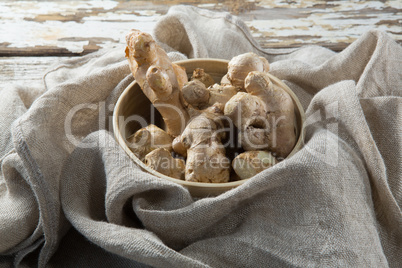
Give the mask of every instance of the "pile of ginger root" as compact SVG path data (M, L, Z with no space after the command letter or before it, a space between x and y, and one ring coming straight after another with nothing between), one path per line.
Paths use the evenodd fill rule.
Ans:
M178 179L194 182L220 183L249 178L272 166L289 155L296 143L294 104L290 96L284 89L272 82L268 74L269 64L267 60L251 52L239 55L229 60L227 73L218 84L204 69L196 68L189 79L184 68L172 63L164 50L158 46L150 34L132 29L126 36L126 54L132 74L146 96L161 115L165 125L165 130L151 124L135 132L127 140L133 153L149 167L165 175Z

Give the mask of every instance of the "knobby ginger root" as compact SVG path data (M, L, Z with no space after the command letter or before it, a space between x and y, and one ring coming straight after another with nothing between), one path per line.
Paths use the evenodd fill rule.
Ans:
M151 168L163 174L174 178L183 180L184 178L185 164L184 160L172 157L171 152L164 148L159 148L152 151L145 156L144 163Z
M261 98L252 95L245 92L239 92L226 103L224 111L225 115L232 119L233 124L240 130L239 137L242 148L247 151L252 150L263 150L268 149L268 145L269 141L268 137L269 133L269 129L266 122L267 121L266 114L266 105Z
M190 104L194 108L202 110L215 104L215 103L219 103L224 106L229 99L234 96L237 92L236 88L231 85L225 85L213 84L207 88L201 81L196 79L186 83L182 89L182 94L185 101Z
M272 166L278 162L273 155L269 152L265 151L247 151L240 154L232 161L232 165L234 170L240 179L247 179L251 177Z
M193 72L193 74L191 78L191 80L197 80L203 83L207 89L210 85L211 87L215 82L211 75L205 73L204 69L200 68L196 68Z
M198 80L192 80L184 85L182 89L182 95L184 100L195 108L200 109L206 105L208 104L210 96L209 89L208 91L205 85L205 84Z
M228 65L228 71L227 76L223 78L221 83L226 83L225 81L229 80L231 84L239 89L239 91L245 89L244 81L248 74L253 71L268 72L269 70L269 62L264 57L259 57L256 53L248 52L250 53L245 53L232 58Z
M165 51L156 44L150 34L142 32L138 30L132 30L126 37L127 46L126 53L131 71L135 79L147 97L155 107L161 114L166 125L167 131L171 136L178 136L184 128L189 118L188 114L185 109L180 99L180 90L187 81L187 74L183 68L171 62Z
M172 151L172 145L173 137L165 132L165 131L154 125L152 123L146 127L142 128L126 139L129 144L131 150L142 162L146 155L156 149L160 148L164 148L169 151Z
M296 141L294 105L290 95L283 89L273 84L270 79L268 74L263 72L253 71L248 74L245 80L245 88L248 93L239 92L227 102L224 111L225 115L232 119L234 124L240 129L242 147L247 151L254 150L269 150L277 157L285 157L290 153L294 146Z
M225 149L222 144L222 140L226 134L222 130L224 127L222 105L217 104L208 108L200 115L194 118L190 121L181 135L174 140L173 148L177 153L187 155L185 175L185 180L195 182L206 182L219 183L229 181L230 175L230 164L229 160L225 155Z
M234 86L228 85L224 85L214 84L208 88L210 95L208 105L212 105L216 103L220 103L224 106L237 92L236 88Z

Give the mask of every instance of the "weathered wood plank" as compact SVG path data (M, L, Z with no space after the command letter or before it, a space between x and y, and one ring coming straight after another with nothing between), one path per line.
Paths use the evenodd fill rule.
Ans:
M80 55L89 53L104 47L112 47L117 43L123 43L125 34L130 29L136 27L150 32L161 14L167 12L168 6L154 6L151 2L141 1L130 2L104 1L80 1L0 1L0 56L33 55Z
M269 10L265 9L268 5L263 6L262 12L267 16L267 11L273 13L277 12L283 16L272 19L268 19L263 16L258 17L254 20L246 20L246 24L250 27L254 37L260 42L263 47L298 47L307 44L313 44L327 47L336 51L340 51L370 29L377 29L385 31L393 37L397 42L402 43L402 1L353 1L335 1L331 2L317 1L282 1ZM265 3L278 1L262 1ZM254 10L249 13L253 14Z
M51 65L56 64L61 61L69 57L0 57L0 87L6 83L15 83L32 86L43 86L43 76L45 72Z
M124 37L130 28L138 28L144 31L150 32L158 19L167 12L170 6L184 3L208 9L220 11L229 11L239 15L250 28L253 35L261 44L265 48L270 48L296 47L309 44L318 44L338 51L343 49L365 32L371 29L379 29L389 33L397 42L402 43L402 1L336 1L330 2L322 1L254 0L248 1L234 0L196 1L192 0L182 1L87 1L4 1L0 2L0 56L17 56L42 55L69 56L86 54L105 47L112 47L119 43L124 43Z

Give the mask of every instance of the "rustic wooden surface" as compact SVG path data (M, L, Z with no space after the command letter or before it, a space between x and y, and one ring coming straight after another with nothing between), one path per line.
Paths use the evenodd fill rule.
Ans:
M252 34L263 48L297 47L308 44L315 44L327 47L336 51L341 51L365 32L373 28L383 30L398 42L402 44L402 1L307 1L277 0L243 1L239 0L199 1L190 0L182 1L27 1L8 1L0 0L0 81L13 81L40 83L43 72L49 65L66 57L79 56L104 48L112 47L124 42L124 37L129 29L136 28L150 32L158 19L167 12L170 6L177 4L186 4L217 11L228 11L241 17L249 27Z

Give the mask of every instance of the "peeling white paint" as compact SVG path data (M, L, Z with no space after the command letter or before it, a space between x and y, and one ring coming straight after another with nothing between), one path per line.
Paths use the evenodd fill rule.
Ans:
M392 1L387 1L385 4L385 6L390 7L397 9L402 9L402 1L398 0L394 0Z
M303 1L297 0L299 1L289 0L262 0L256 5L263 7L271 7L290 8L294 9L299 8L309 8L315 5L324 4L328 3L325 1L317 1L311 0Z
M53 46L63 48L75 53L84 51L84 45L88 45L88 41L59 41L59 39L66 38L78 38L87 39L99 37L114 40L115 43L125 43L124 37L130 29L135 28L148 32L151 32L154 25L160 16L159 14L148 11L139 12L136 14L154 14L147 16L140 16L133 14L121 14L110 12L101 13L96 16L83 17L81 22L69 21L65 22L52 20L40 22L29 20L24 20L25 17L33 18L38 15L49 14L56 11L56 14L68 14L71 12L62 12L53 8L46 10L44 8L34 9L36 12L32 13L28 16L24 15L25 10L19 9L21 5L15 6L4 6L5 3L0 3L0 42L8 42L10 47L21 48L40 46ZM4 11L9 14L13 10L18 10L22 12L18 16L3 16ZM109 2L100 6L97 0L92 2L96 2L96 7L114 7L116 2L111 6ZM113 43L109 41L105 41L98 45L102 47L108 47ZM83 8L90 3L83 5L76 5L75 8Z
M83 47L89 44L89 41L57 41L56 43L58 47L68 47L69 51L73 52L74 53L79 53L83 52Z
M157 14L146 16L139 16L135 14L129 14L123 13L123 14L111 12L105 12L107 13L102 13L96 16L90 16L82 18L82 21L106 21L127 22L133 21L140 22L156 22L160 16L161 15Z
M154 10L137 10L136 13L140 14L142 16L161 16Z
M378 29L392 32L393 37L397 40L402 40L402 27L400 27L393 25L378 25L376 24L382 21L392 20L400 20L401 16L382 13L376 14L375 18L369 15L356 19L354 15L344 15L337 13L319 13L315 14L311 14L309 17L292 20L284 20L280 19L274 20L255 20L246 22L247 25L258 30L258 32L252 34L257 37L264 36L263 32L275 32L275 35L279 37L294 36L309 36L308 42L331 42L329 43L343 42L347 39L356 39L366 32L372 29ZM397 35L393 33L400 33L401 35ZM303 40L296 40L303 43Z
M369 8L377 10L379 10L383 9L385 5L382 2L378 1L329 1L328 4L336 5L337 6L333 9L337 11L342 11L359 10Z
M47 2L25 1L0 2L0 43L9 42L9 47L24 48L38 46L52 46L66 49L72 52L82 52L91 38L97 38L100 47L108 47L118 44L123 44L125 35L130 29L135 28L148 32L152 32L153 27L160 17L160 6L158 11L149 9L141 10L134 9L130 10L114 9L119 5L119 1L67 1ZM281 8L290 8L305 16L293 19L255 19L251 16L245 18L245 23L252 28L251 32L255 38L265 38L270 42L286 46L290 44L351 42L365 32L373 28L387 31L395 40L402 40L402 6L402 1L336 1L329 2L321 1L310 1L262 0L255 5L265 8L277 8L278 12L286 10ZM208 4L193 4L199 7L214 9L224 8L222 3ZM388 12L379 12L388 7L399 8L401 11L394 14ZM377 24L381 21L399 21L399 25ZM364 14L358 11L365 9ZM78 21L62 21L72 19ZM295 36L293 40L288 36ZM80 16L74 16L79 12ZM50 18L54 20L44 20Z
M33 18L38 15L45 14L59 13L66 14L75 14L79 10L101 9L108 10L115 8L119 3L116 1L62 1L52 2L48 1L44 2L28 1L22 1L0 2L0 15L2 19L11 19L15 17L20 18L24 17L29 18Z
M215 7L216 4L211 3L209 4L198 4L197 6L200 8L211 8Z

